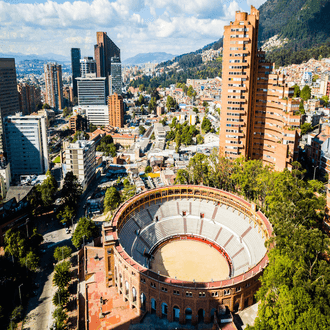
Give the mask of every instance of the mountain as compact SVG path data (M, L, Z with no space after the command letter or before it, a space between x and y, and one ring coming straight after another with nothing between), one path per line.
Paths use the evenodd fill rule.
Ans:
M68 57L61 55L52 53L42 54L43 55L30 54L28 55L20 53L0 53L0 58L15 58L15 62L18 63L22 61L29 60L36 60L49 61L66 62L70 61L70 57Z
M175 55L170 54L163 52L156 52L152 53L140 53L123 61L122 64L131 65L135 65L147 63L149 62L154 63L158 63L172 59Z
M319 46L326 43L330 43L330 30L329 26L330 16L330 0L267 0L259 9L260 13L259 34L259 41L262 45L266 40L275 35L279 35L282 39L286 38L290 41L285 47L289 47L295 50L307 49L312 47Z

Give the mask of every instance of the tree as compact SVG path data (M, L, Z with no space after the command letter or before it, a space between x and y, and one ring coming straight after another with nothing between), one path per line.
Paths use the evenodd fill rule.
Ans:
M150 137L151 140L155 140L155 136L154 131Z
M296 98L294 97L299 97L300 96L300 92L301 92L299 87L296 83L293 87L294 87L294 93L293 97Z
M329 97L326 95L325 95L321 97L321 99L324 103L326 106L329 102Z
M207 107L208 106L208 102L207 101L203 101L203 107Z
M16 258L20 258L24 257L26 249L26 241L24 237L22 236L20 231L14 231L10 228L5 234L4 240L5 244L5 252Z
M70 115L71 113L67 107L64 108L62 113L63 117L66 117Z
M179 170L178 170L174 183L175 184L189 184L189 172L187 170L181 169Z
M35 185L32 189L32 190L28 197L28 201L31 207L33 216L34 215L36 215L38 207L42 204L42 200L41 196L40 185Z
M196 184L202 183L207 186L208 184L209 186L209 174L210 170L207 156L203 154L198 153L190 159L188 167L189 172L189 176L191 183Z
M61 247L56 247L54 253L54 259L58 261L64 260L65 259L72 255L72 249L68 246L63 246Z
M140 84L139 88L140 92L145 91L145 86L142 84Z
M50 105L46 103L45 102L42 106L42 109L51 109ZM67 108L66 107L66 109L67 109Z
M79 140L89 140L89 136L86 132L82 131L76 131L76 132L73 137L72 143L74 143Z
M82 187L78 180L78 178L74 175L72 171L68 171L64 179L64 182L62 190L62 196L64 199L66 204L71 207L75 208L78 202L79 198L82 193Z
M156 98L154 97L152 97L148 105L149 114L150 113L151 113L155 111L156 109L157 104L156 102Z
M302 124L300 128L301 128L301 134L303 135L311 131L312 131L312 125L310 123L304 122L306 123Z
M177 108L177 104L175 99L169 95L167 97L166 106L169 112L170 110L171 112L172 107L174 110Z
M198 144L203 144L204 143L204 139L201 134L198 134L196 138L197 145Z
M97 130L97 126L92 123L90 123L89 126L89 131L91 132L95 132L93 131Z
M299 106L299 110L301 114L305 114L304 103L303 99L302 101L301 99Z
M151 173L152 171L152 167L150 166L146 166L145 171L145 173Z
M306 101L310 99L311 97L311 90L309 86L307 85L305 85L301 91L300 96L304 101Z
M47 206L51 205L53 203L58 186L58 184L56 180L49 170L48 170L46 174L46 178L40 186L41 199L44 205Z
M170 132L169 130L166 136L166 139L170 141L173 141L175 139L175 135L174 131L171 130Z
M55 309L53 313L53 317L55 321L55 328L52 330L67 330L68 328L66 325L66 321L68 320L68 316L63 307L59 307Z
M191 85L188 87L187 94L187 96L191 97L195 97L196 95L196 93Z
M202 130L207 133L208 132L211 130L212 125L209 119L205 117L204 116L201 126Z
M36 271L39 265L40 258L38 257L34 251L30 250L31 251L28 251L24 257L20 258L20 263L22 267L26 266L30 271Z
M194 107L193 110L197 115L199 112L198 108Z
M144 134L146 130L141 124L139 127L139 133L140 135L144 135Z
M78 249L82 244L84 240L87 241L91 238L93 238L97 237L98 233L97 226L96 228L95 222L90 219L85 217L81 217L79 221L72 237L72 242L74 246Z
M63 261L55 266L55 271L53 279L53 284L57 286L59 288L65 288L69 283L71 279L70 268L71 265L69 261Z
M181 137L180 132L177 132L175 137L175 141L176 145L175 150L176 152L180 152L179 151L181 144Z
M171 129L172 128L176 127L177 122L177 118L175 116L172 120L171 124L169 125Z
M167 122L167 118L165 117L159 122L164 126L166 126Z
M108 188L105 194L104 203L104 208L105 212L116 209L120 203L120 195L116 188L115 187L111 187L109 188Z
M57 307L64 307L68 302L70 294L67 288L61 287L56 292L53 297L53 304Z

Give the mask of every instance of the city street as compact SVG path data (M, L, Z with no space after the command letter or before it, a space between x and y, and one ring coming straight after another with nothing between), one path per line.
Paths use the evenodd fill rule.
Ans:
M50 328L52 324L52 313L54 309L52 302L53 295L56 290L52 283L54 264L53 254L56 247L67 245L72 246L71 239L71 233L66 234L62 225L56 220L51 221L51 215L39 217L38 226L38 230L42 235L43 233L44 241L41 248L43 252L40 263L41 267L36 276L35 283L39 283L39 287L36 291L36 296L30 299L27 310L28 310L23 329L28 330L36 329L45 330Z

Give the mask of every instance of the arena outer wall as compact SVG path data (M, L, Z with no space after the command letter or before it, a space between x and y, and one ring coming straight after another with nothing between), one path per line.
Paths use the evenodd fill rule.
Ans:
M182 324L187 323L185 311L188 307L192 311L189 321L193 324L198 323L198 315L204 310L204 323L211 322L212 316L219 305L227 306L230 311L241 310L255 303L254 296L260 286L259 278L268 263L268 258L267 254L253 267L244 273L225 280L199 283L182 281L157 274L134 261L125 251L119 243L118 232L133 211L151 203L157 199L164 201L175 199L188 198L208 200L234 208L246 216L254 227L258 226L258 230L266 240L272 235L272 227L268 220L260 211L256 211L256 206L233 194L211 187L188 185L178 185L154 189L139 194L124 203L116 210L112 222L104 226L103 233L103 244L105 251L105 260L106 280L108 286L116 286L118 291L129 304L131 308L136 310L137 315L141 315L146 312L156 313L158 317L165 317L170 321L178 321ZM175 317L175 311L180 310L179 318ZM164 314L164 304L166 304L166 314Z

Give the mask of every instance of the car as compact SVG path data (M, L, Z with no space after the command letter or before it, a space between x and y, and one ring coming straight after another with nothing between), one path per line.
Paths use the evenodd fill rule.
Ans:
M69 234L69 230L70 229L66 228L65 229L66 234Z

